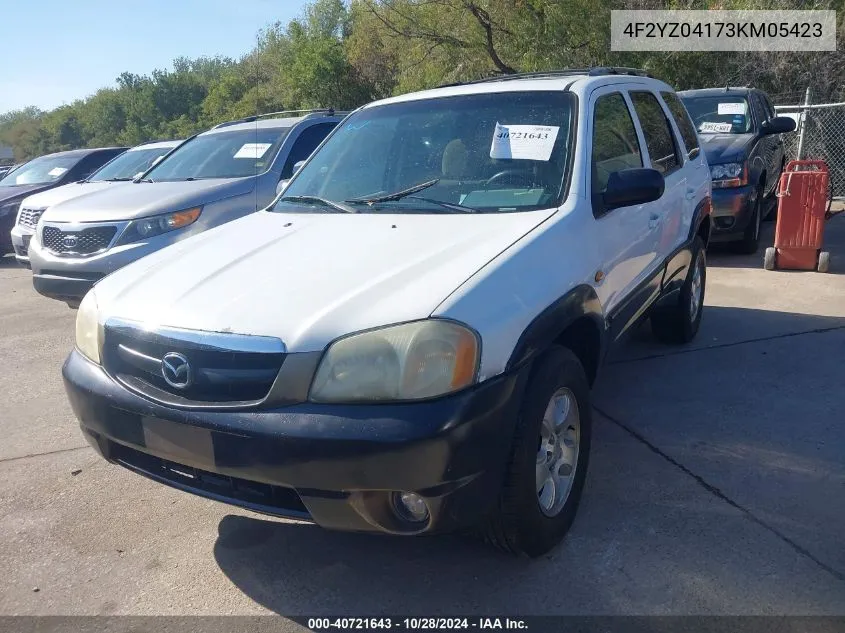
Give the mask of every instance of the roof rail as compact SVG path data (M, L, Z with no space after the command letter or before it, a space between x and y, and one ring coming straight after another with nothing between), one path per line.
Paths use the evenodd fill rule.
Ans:
M640 69L621 67L594 67L592 68L577 68L496 75L474 80L444 84L437 87L449 87L453 86L526 79L536 79L562 77L577 75L599 76L606 75L630 75L652 77L649 73Z
M590 69L588 74L591 76L616 75L627 75L648 77L653 79L653 76L646 71L641 69L626 67L597 67Z
M333 108L318 108L316 109L286 110L252 115L241 119L223 122L213 127L215 129L232 125L251 122L266 118L276 117L280 115L297 115L314 116L322 113L328 116L333 116L335 112Z

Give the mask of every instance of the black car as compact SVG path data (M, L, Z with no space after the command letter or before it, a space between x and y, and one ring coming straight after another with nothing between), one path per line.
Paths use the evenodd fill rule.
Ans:
M698 132L711 172L713 183L712 202L714 219L712 237L713 242L732 242L740 252L753 253L758 249L761 222L774 206L770 204L785 164L784 146L781 134L795 130L795 123L790 117L777 117L769 98L764 92L753 88L714 88L679 92Z
M12 251L11 232L21 201L28 196L69 183L84 179L113 158L127 150L127 146L104 148L72 150L50 154L36 158L7 173L0 181L0 256Z

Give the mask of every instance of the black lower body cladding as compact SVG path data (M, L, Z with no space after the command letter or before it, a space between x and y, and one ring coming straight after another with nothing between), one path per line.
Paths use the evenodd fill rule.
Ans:
M499 493L508 462L514 430L530 366L525 366L453 395L425 402L363 405L331 405L307 403L272 409L228 410L186 410L162 406L125 389L100 367L73 351L62 368L66 389L87 441L107 459L163 483L203 496L274 515L308 519L327 528L404 534L447 531L478 523L491 509ZM395 507L396 493L406 491L421 495L429 512L424 522L407 521Z

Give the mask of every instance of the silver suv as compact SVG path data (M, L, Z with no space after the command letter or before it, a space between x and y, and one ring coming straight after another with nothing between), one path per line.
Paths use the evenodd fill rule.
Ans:
M34 286L39 293L75 306L97 280L135 260L190 236L266 207L283 187L299 163L303 162L344 116L332 111L316 111L295 117L279 118L277 113L225 123L189 139L160 162L126 186L108 189L52 206L42 215L30 244L29 254Z

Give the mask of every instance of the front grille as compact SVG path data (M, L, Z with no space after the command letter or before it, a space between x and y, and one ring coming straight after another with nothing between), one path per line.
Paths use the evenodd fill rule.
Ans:
M201 332L195 332L199 337L181 338L138 328L107 324L104 330L103 359L105 369L126 386L152 399L180 406L253 405L267 396L286 356L282 351L241 351L225 348L226 335L214 334L214 344L203 340ZM165 379L167 369L162 362L167 356L171 367L182 364L182 358L187 364L184 373L169 373L172 382Z
M116 226L99 226L83 229L79 231L65 231L53 226L44 226L41 239L43 247L55 253L60 254L90 255L105 250L111 242L117 230Z
M22 208L18 218L18 223L20 226L35 230L37 223L44 211L43 209L39 210Z
M310 515L298 494L294 489L214 473L168 461L116 443L111 443L110 458L118 463L139 473L197 494L269 514L310 520Z

